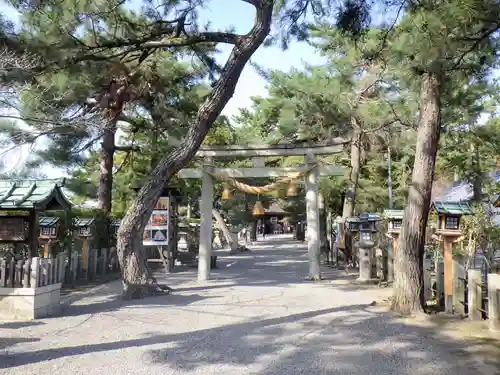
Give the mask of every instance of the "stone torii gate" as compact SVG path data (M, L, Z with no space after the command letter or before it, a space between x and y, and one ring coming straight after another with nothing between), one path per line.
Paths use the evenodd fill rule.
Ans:
M213 190L213 174L225 178L243 178L286 177L294 173L305 173L306 191L307 232L309 263L309 275L320 275L319 270L314 268L315 263L310 260L320 256L320 242L318 192L318 177L323 176L344 175L344 169L336 166L316 166L316 155L332 154L341 152L345 141L341 139L334 139L327 144L310 146L280 145L240 146L210 146L202 148L196 153L196 157L205 158L201 169L190 168L179 171L178 177L185 179L191 178L202 179L202 191L200 203L200 229L199 246L198 281L208 280L210 276L210 261L212 249L212 212L214 195ZM304 165L296 167L285 167L273 168L265 166L265 158L269 156L281 157L288 156L304 156ZM252 158L253 168L214 168L213 163L213 158Z

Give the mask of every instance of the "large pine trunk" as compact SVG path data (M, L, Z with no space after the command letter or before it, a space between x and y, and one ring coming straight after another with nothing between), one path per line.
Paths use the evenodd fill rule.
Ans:
M362 158L362 130L356 118L351 118L351 124L353 132L350 145L350 171L348 185L344 198L342 216L343 221L354 215L357 190L361 170ZM346 230L344 240L345 247L344 252L346 260L354 260L353 251L352 236L350 232Z
M122 273L125 297L132 298L150 294L158 288L149 284L149 280L154 280L151 276L141 241L143 232L147 221L164 187L175 173L184 167L193 157L224 107L234 93L235 87L243 69L253 54L262 43L270 31L274 0L263 0L255 3L256 15L254 27L248 34L239 38L212 90L199 109L196 119L188 131L181 145L170 154L163 157L153 170L149 179L140 190L135 200L122 221L118 231L117 246Z
M351 122L353 133L350 146L350 172L347 190L344 199L342 217L345 219L353 216L354 212L357 189L361 168L362 140L362 131L356 119L352 117Z
M112 204L113 172L115 145L115 137L117 122L115 119L108 121L104 129L102 140L100 156L100 166L98 192L98 202L101 215L99 225L98 244L99 248L108 248L110 235L109 224L109 215L111 214Z
M395 261L395 271L393 309L398 312L405 314L423 313L425 306L423 280L423 261L426 229L431 199L432 185L441 124L441 85L440 78L434 73L423 73L421 82L419 103L420 111L415 158L407 206L406 207L399 242L399 246Z

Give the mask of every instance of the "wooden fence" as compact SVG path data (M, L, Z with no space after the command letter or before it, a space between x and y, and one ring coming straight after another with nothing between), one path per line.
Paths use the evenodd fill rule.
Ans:
M106 277L106 275L117 273L119 269L115 249L101 249L100 254L98 250L94 249L89 251L87 257L82 257L81 253L73 252L69 260L67 254L61 253L55 257L46 259L37 257L27 260L0 259L0 287L15 288L33 288L60 283L67 285L73 285L78 282L95 281Z
M119 268L115 248L107 249L104 248L99 252L96 248L89 251L87 256L83 257L81 253L76 252L72 252L70 262L66 259L67 265L66 284L74 284L81 281L93 281L104 278L110 274L116 274L119 270Z
M477 321L480 320L487 320L491 330L496 331L500 331L500 275L497 267L490 268L489 273L487 269L473 268L466 271L464 265L454 260L453 267L453 309L454 313L467 316L469 320ZM434 297L440 307L444 307L444 267L442 262L437 263L437 269L429 262L424 262L424 286L427 299Z
M60 283L63 283L65 267L64 257L61 255L54 258L46 259L35 257L30 260L12 260L0 259L0 287L15 288L33 288Z

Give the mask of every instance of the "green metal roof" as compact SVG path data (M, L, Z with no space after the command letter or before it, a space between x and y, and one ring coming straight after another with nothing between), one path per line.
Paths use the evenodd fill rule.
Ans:
M474 209L466 202L451 202L433 201L431 205L431 210L435 211L439 214L462 215L470 215L474 214Z
M346 222L349 223L356 223L360 222L360 221L359 217L348 217L347 219L346 217Z
M35 209L42 210L46 209L49 203L55 203L62 209L68 209L72 206L61 190L65 183L64 179L58 180L0 180L0 209L8 210L11 209Z
M43 216L38 218L38 222L39 226L48 227L55 226L60 220L60 218L58 217L43 217Z
M90 226L94 223L95 219L93 218L76 218L75 221L75 226L78 227L83 227Z
M359 214L359 218L362 220L375 221L380 221L380 215L376 213L372 213L367 212Z
M383 216L390 219L403 219L404 214L404 210L386 209L388 210L384 210Z

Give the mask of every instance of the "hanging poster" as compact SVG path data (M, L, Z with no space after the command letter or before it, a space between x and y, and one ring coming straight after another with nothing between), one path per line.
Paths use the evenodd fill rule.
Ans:
M169 214L169 197L161 197L158 201L152 213L144 232L143 237L143 246L163 246L168 244L168 240Z

